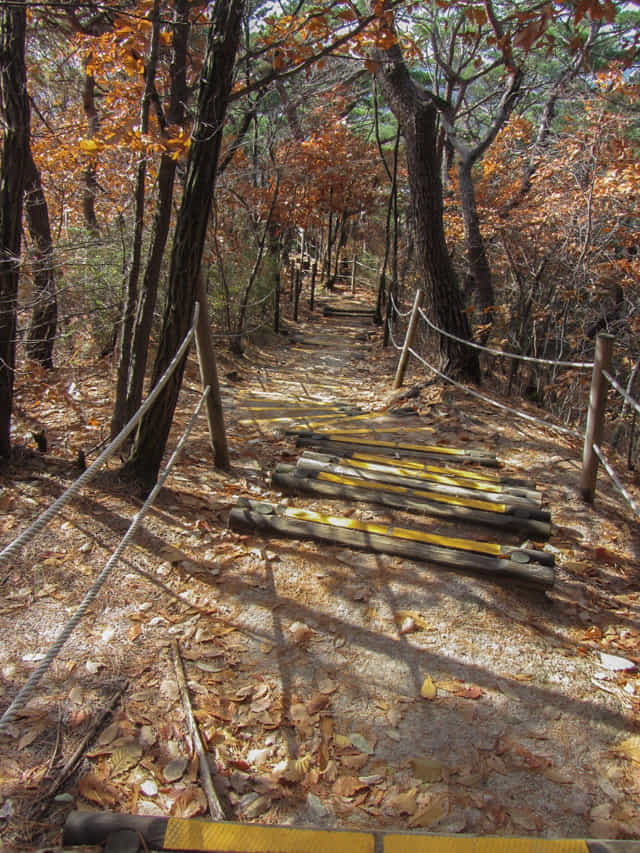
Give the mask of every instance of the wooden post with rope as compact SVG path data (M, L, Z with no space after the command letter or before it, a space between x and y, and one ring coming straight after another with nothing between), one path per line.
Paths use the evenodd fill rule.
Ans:
M398 389L402 386L403 382L409 355L409 350L412 346L415 335L419 313L424 297L424 291L419 288L416 292L412 311L396 373L393 384L393 389Z
M608 384L602 370L609 370L612 358L614 337L606 333L601 333L597 337L586 429L583 454L583 464L580 482L580 491L583 498L587 503L592 503L595 497L596 482L598 465L598 457L594 449L594 444L600 446L604 429L604 419Z

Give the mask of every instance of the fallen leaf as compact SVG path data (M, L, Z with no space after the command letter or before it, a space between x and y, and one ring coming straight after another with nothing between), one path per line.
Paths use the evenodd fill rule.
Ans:
M427 806L423 807L412 816L409 820L409 828L426 828L432 826L440 821L447 816L449 809L447 795L438 795L431 799Z
M484 691L480 688L476 686L472 686L468 687L461 687L454 692L455 695L459 697L474 700L476 700L480 698L484 695Z
M541 820L536 814L526 807L514 807L508 809L508 815L516 827L530 831L540 831L542 824Z
M294 643L299 644L306 642L313 635L313 631L305 624L300 622L295 622L290 626L289 630L292 635Z
M142 755L142 748L135 742L129 741L116 748L113 752L111 756L112 776L115 777L127 771L137 764Z
M443 771L443 766L438 760L427 758L420 758L418 759L412 759L410 763L412 770L412 775L416 778L424 782L437 782L442 779Z
M329 698L328 694L321 692L317 692L306 705L307 710L310 715L313 715L317 713L328 704Z
M162 772L164 779L168 782L174 782L181 778L182 778L187 767L188 762L186 758L182 758L180 759L175 759L171 761L164 767Z
M34 727L27 730L20 738L17 745L17 750L20 751L34 743L35 741L43 731L43 729L39 727Z
M128 632L128 639L133 642L140 636L142 630L140 623L135 623L129 628Z
M119 721L115 721L102 731L97 740L97 742L100 746L104 746L112 742L118 736L120 725Z
M614 747L613 750L624 757L640 764L640 735L632 735Z
M385 799L385 806L399 814L407 814L412 815L416 812L417 806L417 797L418 789L415 787L406 792L393 794Z
M193 787L180 791L173 804L171 809L171 813L174 817L181 818L192 818L200 814L206 813L208 806L204 792L198 788Z
M409 633L410 631L427 630L431 627L426 619L417 611L407 610L399 610L394 613L394 620L400 629L400 633Z
M91 773L78 779L78 789L81 796L85 799L102 807L113 807L120 799L119 793L115 787L109 784L95 773Z
M335 781L332 787L333 793L348 798L352 797L357 793L369 787L363 783L356 776L342 776Z
M361 752L370 755L374 753L374 748L363 736L358 733L350 733L348 737L352 745Z
M367 763L370 757L365 753L359 753L357 754L349 754L341 755L339 759L342 765L346 768L352 770L361 770Z
M434 684L430 676L426 675L423 682L421 689L421 696L428 700L432 700L436 698L437 694L437 689Z

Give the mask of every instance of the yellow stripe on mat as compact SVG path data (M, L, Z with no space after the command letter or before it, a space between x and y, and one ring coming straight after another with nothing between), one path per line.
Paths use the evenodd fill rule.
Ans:
M164 849L181 849L193 851L215 851L219 853L230 853L235 850L247 853L326 853L374 853L374 836L370 833L343 831L303 830L264 826L230 824L171 818L168 823L164 841Z
M475 499L452 496L421 489L411 489L401 486L364 479L341 476L324 471L320 471L317 475L317 479L339 484L385 491L408 497L417 497L451 505L500 513L504 513L507 509L504 504L494 503Z
M360 444L373 447L385 447L400 450L407 450L419 452L428 452L458 456L465 456L468 452L463 449L444 447L432 445L423 445L407 444L398 442L379 440L375 441L353 438L347 443L352 444ZM331 433L318 433L317 438L340 441L340 438Z
M307 510L294 508L285 508L283 513L286 517L329 525L335 527L388 536L400 539L435 545L486 554L493 556L501 556L501 546L496 543L479 542L472 540L445 537L416 530L374 524L362 522L355 519L329 516Z
M403 477L407 477L454 486L496 493L502 492L500 486L494 483L474 479L470 481L434 473L428 473L423 470L418 470L389 465L383 466L353 458L345 460L345 464L358 469L378 471ZM379 470L384 467L384 472Z
M388 466L392 463L396 467L406 469L431 472L435 473L452 474L465 478L482 481L500 482L500 475L489 472L484 472L480 473L472 470L449 468L427 465L414 460L404 459L394 459L392 460L388 457L372 454L356 452L350 458L379 464Z
M587 843L582 839L553 840L530 838L501 838L444 837L408 834L393 834L384 837L384 853L588 853Z

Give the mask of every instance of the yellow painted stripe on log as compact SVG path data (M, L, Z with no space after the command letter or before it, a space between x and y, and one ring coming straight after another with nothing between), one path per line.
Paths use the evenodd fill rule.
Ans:
M428 465L414 460L406 459L394 459L392 464L398 467L413 470L419 470L437 473L448 473L468 479L497 482L500 482L500 475L489 472L480 472L469 470ZM349 458L372 462L384 465L389 466L391 461L388 457L372 454L356 452Z
M384 853L588 853L589 848L585 840L577 839L554 840L534 838L478 837L479 838L454 836L450 837L427 835L405 834L390 834L384 837Z
M361 427L348 428L348 423L346 428L342 429L343 419L333 419L336 425L332 432L333 435L347 435L364 433L368 434L400 432L402 433L425 432L434 432L436 428L429 426L409 426L405 425L399 426L393 426L376 423L371 423ZM329 424L321 424L325 427ZM363 417L371 417L367 415ZM349 417L344 420L349 420ZM313 422L310 423L313 427Z
M457 538L446 537L417 530L362 522L356 519L330 516L303 509L293 508L284 508L284 515L288 517L368 533L382 535L405 540L486 554L493 556L501 556L501 546L497 544Z
M387 447L392 449L436 453L457 456L465 456L467 451L463 449L445 447L433 445L418 445L391 441L377 440L367 440L354 438L348 443L355 444L360 444L375 447ZM330 440L341 440L330 433L319 433L317 437Z
M501 488L497 485L493 483L475 480L469 481L434 473L427 473L421 470L410 469L397 466L388 465L384 467L386 472L393 474L397 476L411 477L429 482L434 482L457 487L480 490L488 492L497 493L501 493ZM374 463L365 462L355 459L350 459L347 463L351 466L358 469L375 471L381 467L380 464L374 467Z
M446 504L462 506L468 508L500 513L504 513L506 509L505 505L491 502L442 494L421 489L410 489L406 487L369 480L341 476L324 471L320 471L317 475L317 479L333 482L340 484L385 491L409 497L414 496Z
M215 851L219 853L238 851L246 853L325 853L373 853L375 845L374 834L366 832L307 830L243 824L217 823L205 821L169 818L163 844L164 849L180 849L194 851Z

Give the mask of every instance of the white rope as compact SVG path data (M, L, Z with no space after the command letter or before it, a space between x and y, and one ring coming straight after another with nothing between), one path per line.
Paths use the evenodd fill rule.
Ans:
M370 266L358 260L356 260L356 264L361 267L371 272L378 273L378 269Z
M426 315L422 309L419 309L419 313L429 327L438 333L455 341L495 356L509 358L527 362L552 366L582 369L592 369L594 365L593 362L571 362L533 357L504 351L486 347L471 341L461 338L436 326Z
M521 418L553 430L579 438L583 437L580 432L554 424L501 403L462 384L436 368L428 362L418 353L410 347L407 351L425 366L437 375L467 393L501 410L509 412ZM393 332L389 323L388 325L391 341L396 350L400 351L402 348L393 337Z
M415 357L431 370L439 376L470 395L487 403L503 411L508 412L528 421L545 427L551 430L582 439L582 433L572 429L551 423L545 420L521 411L501 403L456 381L456 380L443 373L426 361L413 349L409 348L409 353Z
M602 373L611 385L639 415L640 413L640 404L633 398L626 391L607 371L603 369Z
M400 311L400 310L396 303L392 293L389 294L392 306L395 312L398 317L405 317L410 316L413 310L413 305L409 310L405 312Z
M5 733L8 726L32 696L38 683L84 616L96 597L153 503L176 461L210 391L210 386L207 386L185 430L160 477L141 508L134 517L127 531L109 560L73 615L65 625L39 665L13 700L0 719L0 735Z
M636 516L640 519L640 508L629 493L605 458L600 447L594 443L592 448L612 481L624 498Z
M154 403L187 350L195 333L195 329L200 306L196 303L192 325L182 344L161 378L137 412L129 421L115 438L92 464L80 477L19 536L0 552L0 566L7 565L14 556L39 533L74 496L80 489L94 478L102 466L117 450L134 429L138 422Z

